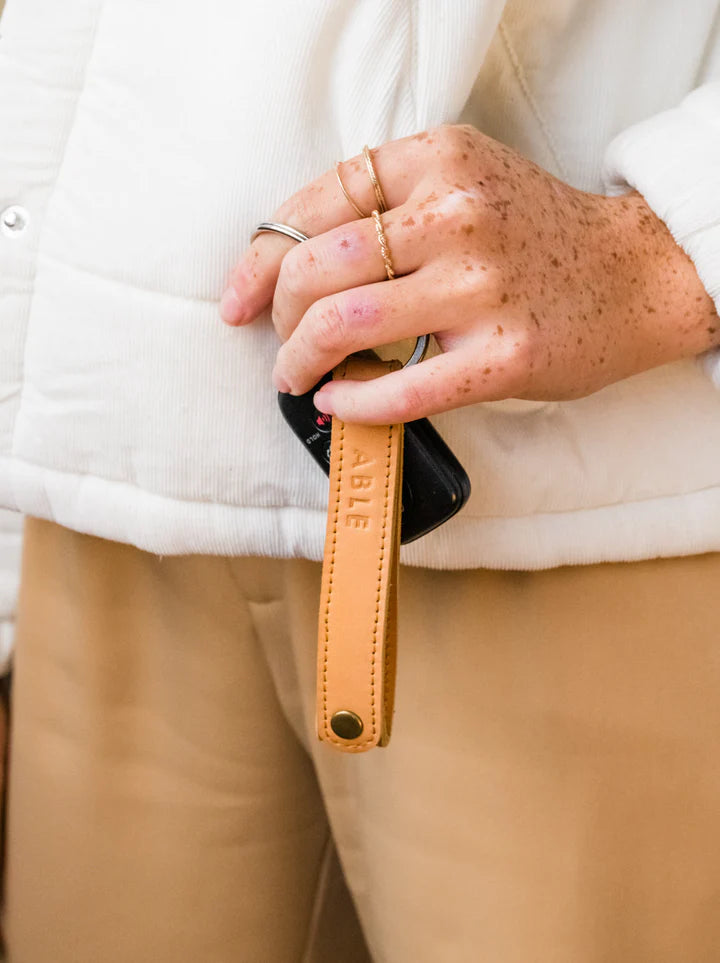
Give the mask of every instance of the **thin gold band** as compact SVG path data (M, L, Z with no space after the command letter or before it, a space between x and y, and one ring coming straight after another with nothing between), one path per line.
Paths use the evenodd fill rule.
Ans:
M335 167L337 178L343 194L348 202L357 214L362 218L366 218L370 215L360 208L349 193L343 182L341 175L341 161L337 161Z
M395 271L387 239L382 222L379 210L373 210L372 214L385 268L388 280L395 279Z
M388 209L385 197L376 172L369 147L366 144L363 148L363 154L366 164L377 202L377 210L381 213L385 213Z

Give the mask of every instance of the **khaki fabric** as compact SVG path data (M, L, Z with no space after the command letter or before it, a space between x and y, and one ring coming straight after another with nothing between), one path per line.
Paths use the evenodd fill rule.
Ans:
M397 710L391 746L355 758L320 745L314 733L315 651L320 567L300 560L155 556L30 519L27 528L19 620L11 751L6 922L10 963L280 963L369 960L334 854L337 849L373 961L384 963L718 963L720 921L720 555L538 572L402 572Z

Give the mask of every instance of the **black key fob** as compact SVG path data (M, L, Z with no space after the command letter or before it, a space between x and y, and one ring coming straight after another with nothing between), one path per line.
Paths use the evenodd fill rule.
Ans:
M462 466L427 418L405 424L401 543L408 543L435 529L457 513L468 499L471 490L469 478ZM300 396L279 393L278 400L281 412L294 432L324 472L329 475L331 417L319 411L313 403L314 394L333 376L329 373L308 392Z

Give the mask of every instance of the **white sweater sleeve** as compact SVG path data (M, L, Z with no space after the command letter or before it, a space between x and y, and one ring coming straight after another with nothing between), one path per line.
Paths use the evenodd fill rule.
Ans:
M698 88L688 95L678 107L654 116L625 130L610 143L605 159L604 176L609 194L621 194L631 187L639 191L659 218L665 222L675 239L693 261L702 282L720 313L720 81L712 81ZM700 355L698 360L720 390L720 348Z

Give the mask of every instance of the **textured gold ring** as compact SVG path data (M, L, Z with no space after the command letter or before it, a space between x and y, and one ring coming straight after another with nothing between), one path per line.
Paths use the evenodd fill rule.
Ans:
M391 280L395 278L395 272L387 239L382 222L379 210L373 210L372 214L384 264L388 279Z
M363 154L377 202L377 209L381 214L386 212L388 208L386 200L376 172L369 147L366 144L363 148Z
M361 218L366 218L370 215L361 209L357 204L348 191L342 179L341 172L341 161L337 161L335 166L336 174L342 192L348 202L358 215Z

